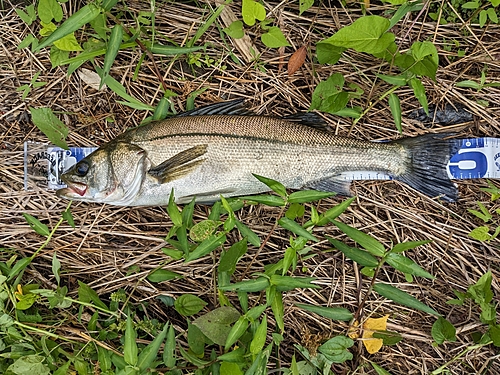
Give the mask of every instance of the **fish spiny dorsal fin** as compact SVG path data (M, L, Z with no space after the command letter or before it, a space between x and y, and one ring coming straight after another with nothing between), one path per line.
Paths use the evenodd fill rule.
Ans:
M257 114L246 108L245 99L237 99L235 100L215 103L185 112L176 116L178 117L195 116L218 115L229 115L252 116L256 116Z
M148 171L148 174L152 176L157 177L160 183L164 183L172 181L182 177L192 172L199 165L204 162L205 159L194 160L208 152L207 151L207 144L198 145L183 151L177 154Z
M330 130L327 122L320 116L316 113L312 112L301 112L285 116L283 119L294 122L297 122L303 125L323 130L327 131Z

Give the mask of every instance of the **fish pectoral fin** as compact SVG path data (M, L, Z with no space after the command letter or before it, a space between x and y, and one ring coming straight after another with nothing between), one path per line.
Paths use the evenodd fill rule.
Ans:
M206 160L204 159L194 160L207 153L207 144L198 145L183 151L175 155L158 165L148 171L148 174L158 179L160 183L166 183L180 178L190 173Z
M285 116L283 119L294 122L297 122L303 125L322 130L327 131L331 130L328 123L319 115L313 112L301 112Z
M330 192L334 192L340 195L347 196L351 196L352 194L350 190L351 180L346 180L341 177L333 176L327 178L316 180L308 183L303 187L321 191Z

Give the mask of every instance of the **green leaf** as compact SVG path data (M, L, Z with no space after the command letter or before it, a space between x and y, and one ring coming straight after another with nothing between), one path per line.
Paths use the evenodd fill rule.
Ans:
M62 218L67 221L67 222L72 228L76 228L72 214L70 210L71 209L66 209L62 214Z
M32 354L19 357L6 369L6 374L25 375L35 374L38 375L50 375L51 371L49 367L44 363L46 360L45 356Z
M392 85L399 86L403 86L407 84L407 79L408 78L403 75L391 76L393 75L376 74L377 77Z
M112 365L111 358L111 356L112 352L100 346L97 346L97 350L99 365L99 367L102 372L110 370ZM60 375L66 375L69 373L65 372Z
M100 14L100 9L96 5L92 4L87 4L72 15L61 25L35 48L35 52L51 44L55 41L60 39L69 34L81 28L82 26L91 21L95 18Z
M155 43L148 48L153 54L158 54L166 56L176 56L178 55L191 53L207 48L204 45L200 46L182 47L170 45L164 45Z
M39 0L38 5L38 9L37 7L39 17L42 22L47 23L51 22L53 18L57 22L62 21L63 13L61 5L55 0Z
M343 213L356 198L352 197L343 201L339 204L331 208L319 216L319 221L315 224L318 226L323 226L325 225L339 216Z
M69 34L56 41L54 41L54 46L60 49L58 50L71 52L72 51L81 51L83 50L77 41L75 36L73 32ZM67 55L66 58L67 60ZM62 58L61 61L62 63Z
M242 13L243 21L249 26L253 26L257 20L262 21L266 18L266 13L265 9L263 5L255 1L251 0L242 0Z
M329 340L318 348L318 351L323 354L326 358L332 362L337 363L342 363L353 358L353 354L346 350L354 345L354 341L348 337L342 336L336 336Z
M410 241L397 244L391 249L391 253L400 253L417 247L423 245L430 243L433 240L425 240L421 241Z
M138 357L137 366L141 372L145 372L147 369L151 368L158 355L160 349L162 344L166 337L168 328L170 324L166 323L162 331L154 338L155 339L142 350Z
M390 375L392 374L380 366L373 362L370 362L370 363L375 370L377 374L378 375Z
M291 194L288 198L288 202L293 203L304 203L318 201L318 200L334 196L336 193L331 192L327 192L312 190L301 190L303 191L298 191Z
M172 324L169 328L168 330L163 354L163 359L165 366L170 367L170 368L174 367L176 363L175 352L176 343L175 340L175 330Z
M167 207L167 212L169 216L174 224L174 225L179 227L182 226L182 216L174 200L175 200L174 195L174 190L173 187L169 196L169 201Z
M473 89L480 90L482 87L483 86L474 81L470 80L465 80L457 83L456 84L457 87L470 88L475 88Z
M309 240L316 242L318 242L318 239L296 222L287 218L288 217L283 217L277 221L284 228L291 231L292 232L299 236L301 236Z
M273 26L274 27L270 27L268 32L261 35L261 39L264 44L268 47L271 48L277 48L285 46L290 46L290 45L283 34L279 27Z
M394 34L387 32L390 25L390 21L383 17L372 15L374 16L364 16L359 18L352 24L341 29L328 39L321 41L321 43L328 43L339 47L352 48L359 52L364 52L372 54L384 52L389 46L394 43L395 38Z
M412 260L400 254L389 253L386 258L386 262L393 267L398 270L404 273L410 274L415 276L426 277L424 278L434 279L435 277L423 269Z
M242 236L247 238L248 242L254 246L259 247L260 247L261 244L259 236L247 226L238 220L236 222L236 226Z
M389 96L388 101L395 123L395 125L400 134L402 134L402 117L400 101L399 97L396 94L392 93Z
M286 197L287 195L286 189L284 185L277 181L259 175L253 174L253 176L270 188L273 191L282 197Z
M297 303L295 305L300 308L317 314L332 320L350 321L353 317L351 312L344 308L337 308L317 306Z
M264 347L266 341L267 333L267 317L268 316L264 315L261 322L256 329L255 332L254 336L250 344L250 351L253 355L257 355L260 351L261 352Z
M200 222L194 225L190 230L189 236L192 241L197 242L202 242L207 239L214 234L216 230L219 226L221 222L209 219L208 219ZM182 220L180 216L178 220Z
M336 226L349 237L360 245L373 255L378 256L384 256L385 252L384 245L378 241L374 238L355 228L349 226L343 223L333 220L332 223Z
M432 327L431 334L436 343L441 344L446 341L455 342L456 340L456 330L454 326L448 321L442 317L439 317L434 323Z
M276 286L276 290L279 292L292 290L298 288L321 288L321 286L310 283L317 279L313 277L300 277L284 276L275 274L270 277L270 284Z
M285 206L286 203L285 203L284 199L278 196L270 195L256 195L252 196L242 196L241 199L255 202L274 207L277 206Z
M100 73L101 75L101 82L99 87L101 88L104 83L104 78L108 75L112 65L118 53L123 37L123 28L119 23L112 28L111 35L108 42L107 47L106 53L104 59L103 67Z
M91 302L95 304L96 306L107 310L107 306L100 299L96 292L87 285L84 283L78 280L79 287L78 290L78 300L82 302Z
M198 327L205 336L218 345L225 345L231 329L230 325L236 322L240 317L240 313L235 308L227 306L223 306L209 312L194 320L192 324Z
M238 20L233 22L227 28L223 28L223 31L229 36L235 39L239 39L243 37L244 35L243 22Z
M269 279L261 276L256 279L246 280L218 288L224 291L229 291L233 290L241 292L258 292L263 290L269 286Z
M238 260L246 253L247 249L247 241L245 237L244 239L240 241L233 244L227 251L223 251L221 255L218 270L220 272L228 272L230 275L234 273Z
M127 364L134 366L138 363L138 349L136 340L137 336L131 316L129 311L126 322L126 327L124 337L124 350L123 348L124 359Z
M276 324L279 330L279 334L284 332L284 311L283 298L281 293L277 292L271 302L271 308L273 312Z
M429 313L430 314L440 316L440 314L436 311L409 294L394 287L390 285L381 283L374 283L374 290L381 295L395 302L405 306Z
M372 268L377 267L379 263L377 259L369 253L363 250L351 247L338 240L328 237L327 236L328 241L336 248L346 255L346 257L365 267L370 267Z
M15 11L22 20L23 21L29 26L37 19L36 13L33 4L31 4L26 7L26 12L20 9L15 8Z
M56 251L55 250L53 255L52 262L52 273L53 273L56 280L58 286L60 283L60 274L61 264L56 255Z
M336 64L342 55L342 54L347 48L339 47L327 43L320 42L316 44L316 53L319 63L324 64L332 64L330 65Z
M50 231L47 226L39 221L38 219L31 215L26 213L23 213L23 215L26 220L32 229L37 233L46 237L50 235Z
M18 46L17 49L20 50L29 46L36 40L37 40L32 34L28 34L22 41Z
M419 79L415 78L412 78L409 82L411 88L413 89L415 97L417 98L419 102L422 106L426 114L429 115L429 112L427 99L425 89L422 83Z
M491 289L492 276L492 272L488 271L473 285L470 286L467 291L471 296L476 303L479 304L486 303L490 303L493 297L493 293Z
M184 278L181 274L171 271L163 269L157 269L148 275L147 278L149 281L157 283L178 278Z
M487 226L479 226L471 231L468 235L472 238L476 240L482 241L486 241L491 240L492 236L489 233L489 227Z
M189 253L185 260L187 262L200 258L208 254L218 247L222 245L226 240L226 235L223 233L216 235L212 235L208 238L199 244L193 251Z
M314 3L314 0L299 0L299 15L300 15L312 7Z
M30 107L30 112L32 116L32 120L39 129L46 135L50 142L64 149L69 149L66 143L65 139L69 131L65 124L63 123L55 116L50 108L37 108L37 109Z
M69 52L61 50L54 45L50 47L50 60L52 65L52 69L63 64L61 63L66 60L69 56Z
M175 300L174 306L177 312L184 316L190 316L195 314L202 310L207 304L207 303L200 298L194 295L190 294L184 294Z
M243 375L243 372L242 372L238 363L228 362L222 361L220 367L220 374L225 375L223 374L239 375ZM221 360L222 355L221 357L220 355L217 360ZM244 359L241 355L241 363Z
M334 113L339 111L345 107L349 99L348 93L343 91L344 81L343 75L339 73L335 73L329 77L326 81L321 81L316 87L313 93L310 110L317 109L323 112Z
M233 326L230 330L227 337L224 348L225 351L228 351L231 346L245 333L248 327L249 323L248 319L244 316L240 316Z
M489 334L494 346L499 347L500 347L500 326L496 325L490 325L489 330Z

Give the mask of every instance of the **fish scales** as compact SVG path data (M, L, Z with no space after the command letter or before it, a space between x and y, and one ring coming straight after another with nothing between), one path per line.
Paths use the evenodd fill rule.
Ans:
M366 170L386 173L429 195L442 194L450 200L456 197L455 188L446 175L443 165L448 160L454 144L431 135L384 143L372 142L337 136L318 128L285 119L255 115L193 114L152 123L126 131L80 162L63 176L69 187L58 191L58 195L69 198L130 206L165 205L173 188L177 203L189 202L193 198L202 203L214 202L222 195L227 197L260 193L270 189L252 175L260 175L279 181L291 189L312 188L349 194L348 182L338 179L340 172Z

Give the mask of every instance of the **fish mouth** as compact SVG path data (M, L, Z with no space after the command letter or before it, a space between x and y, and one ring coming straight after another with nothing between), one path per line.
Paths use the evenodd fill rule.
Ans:
M56 195L60 197L74 198L78 198L82 197L86 194L87 190L87 185L75 182L67 182L67 186L68 187L57 190Z

